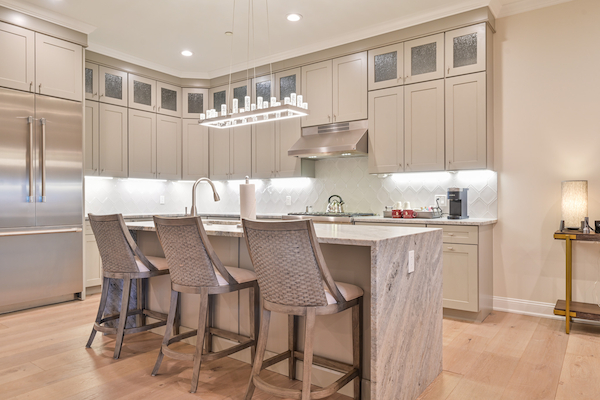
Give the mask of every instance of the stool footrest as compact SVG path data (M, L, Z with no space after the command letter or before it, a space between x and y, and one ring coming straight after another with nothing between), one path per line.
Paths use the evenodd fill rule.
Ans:
M239 344L218 352L211 353L207 353L202 355L202 361L209 361L225 357L242 350L246 348L250 347L255 344L255 341L251 339L247 339L246 341Z
M165 321L160 321L158 322L146 325L139 327L129 328L124 330L125 335L126 334L132 334L146 331L163 326L165 326L167 322Z
M353 365L348 364L327 358L313 355L313 365L315 365L333 370L340 372L348 372L353 370ZM297 360L304 360L304 353L299 351L295 351L294 355Z
M258 376L254 376L253 381L254 385L259 389L267 393L274 395L278 397L282 397L292 399L302 399L302 394L301 390L295 389L284 388L280 387L267 383Z
M209 327L209 332L214 335L220 337L241 343L246 341L250 338L245 336L237 334L236 333L217 328L213 327Z
M197 330L192 330L187 332L186 332L170 338L167 343L167 346L173 343L178 342L184 339L198 335L197 334Z
M288 351L283 352L263 361L262 365L261 370L265 369L273 365L283 361L291 357L291 351L287 350Z
M194 354L190 353L184 353L178 352L174 350L169 349L167 345L162 345L162 352L167 356L170 358L180 360L188 360L190 361L194 359Z

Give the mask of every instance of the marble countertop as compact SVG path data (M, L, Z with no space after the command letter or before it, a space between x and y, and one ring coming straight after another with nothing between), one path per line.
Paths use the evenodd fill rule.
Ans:
M343 224L315 224L315 229L320 243L353 245L362 246L371 246L383 241L400 237L409 236L433 231L439 228L415 228L391 226L384 226L380 227ZM237 225L227 224L205 224L204 227L208 236L243 237L243 229ZM155 231L155 227L153 221L142 221L138 222L125 222L130 230L139 231Z
M380 216L372 216L368 217L357 217L353 218L354 222L357 223L363 222L364 223L408 224L425 224L448 225L469 225L476 226L491 225L497 223L498 220L493 218L471 218L458 220L450 219L446 217L432 219L414 218L410 219L400 218L384 218Z

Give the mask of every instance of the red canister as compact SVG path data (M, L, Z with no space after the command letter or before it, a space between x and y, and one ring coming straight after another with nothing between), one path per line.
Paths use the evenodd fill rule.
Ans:
M402 218L402 210L401 210L397 209L399 210L392 210L392 218Z
M402 217L404 218L408 218L410 219L415 218L415 215L413 210L407 209L402 211Z

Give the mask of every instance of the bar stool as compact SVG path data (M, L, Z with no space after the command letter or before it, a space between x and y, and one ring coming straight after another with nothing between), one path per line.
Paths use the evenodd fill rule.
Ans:
M363 290L357 286L345 283L335 282L330 275L318 243L312 220L277 222L258 222L243 219L243 227L248 249L257 277L263 301L260 331L256 354L245 398L250 400L256 387L272 395L279 397L307 400L324 398L333 394L354 379L354 399L361 399L362 350ZM317 315L326 315L339 313L352 307L353 364L349 365L341 362L313 355L315 319ZM259 377L260 370L286 359L289 359L289 377L294 380L296 359L304 360L303 381L302 390L277 387L267 383ZM271 312L288 313L289 350L263 361L266 348ZM313 364L346 373L341 378L327 387L311 391L311 374ZM296 328L297 315L306 317L304 353L296 350L297 337Z
M124 335L145 331L166 325L167 315L147 309L143 280L157 276L169 274L165 258L155 257L147 257L140 251L128 230L121 214L107 215L102 216L89 214L89 219L99 250L102 262L102 271L103 275L102 294L96 319L86 347L91 347L97 331L109 334L116 334L116 341L114 353L114 358L119 359ZM120 313L103 317L108 295L110 279L123 279L122 301ZM136 280L137 288L137 309L129 310L132 280ZM136 315L138 320L138 327L125 328L128 316ZM118 320L117 328L102 326L105 322ZM146 324L146 316L160 321L150 324Z
M195 393L197 389L201 363L225 357L250 347L252 360L254 360L258 330L258 306L260 299L255 272L239 268L224 266L215 252L207 236L200 217L165 218L154 216L154 223L171 272L171 300L167 326L163 341L152 375L156 376L164 355L180 360L193 360L193 371L191 383L191 393ZM212 315L210 296L242 290L250 288L250 336L248 337L210 326ZM172 336L174 320L180 293L200 294L200 304L197 330ZM198 334L195 354L183 353L170 349L169 345ZM217 353L210 353L213 334L239 343Z

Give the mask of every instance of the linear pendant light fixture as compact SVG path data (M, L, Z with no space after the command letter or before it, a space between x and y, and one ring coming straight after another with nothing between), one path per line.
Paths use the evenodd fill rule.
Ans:
M279 103L273 95L273 85L271 85L271 96L270 101L259 96L256 103L251 103L251 96L245 96L243 108L238 106L238 99L232 99L232 109L230 114L227 110L227 104L222 104L220 111L215 109L207 110L206 114L200 114L200 118L199 123L204 126L221 129L227 129L232 127L241 126L300 117L308 115L308 104L304 102L302 95L296 95L296 93L291 93L289 97L284 97L284 104ZM249 0L249 15L252 11L252 27L253 49L254 47L254 27L253 0ZM266 8L267 27L269 50L270 57L270 38L268 4L268 0L265 0ZM231 55L228 93L231 93L231 68L233 57L233 35L232 38ZM235 0L233 6L232 32L235 19ZM272 64L270 64L270 76L273 77L272 68ZM248 39L248 53L250 50L250 44ZM250 22L247 29L250 30ZM250 31L247 38L250 39Z

